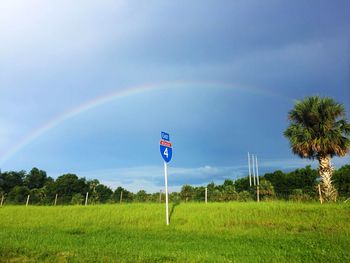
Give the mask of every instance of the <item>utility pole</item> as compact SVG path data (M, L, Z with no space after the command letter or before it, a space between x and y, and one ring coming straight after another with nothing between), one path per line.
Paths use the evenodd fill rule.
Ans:
M250 160L250 155L248 151L248 162L249 176L249 180L250 188L252 185L251 173Z
M256 185L255 170L255 169L254 154L253 156L252 154L252 165L253 175L253 179L254 187Z
M256 173L257 181L257 185L259 185L259 175L258 166L258 162L257 155L255 155L256 167Z

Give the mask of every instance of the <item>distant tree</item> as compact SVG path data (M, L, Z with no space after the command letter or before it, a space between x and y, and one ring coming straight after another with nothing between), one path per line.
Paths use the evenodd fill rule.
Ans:
M292 191L295 189L302 189L303 193L305 193L311 196L315 196L315 191L317 184L317 180L319 177L317 170L312 169L310 165L309 165L304 168L298 169L297 169L287 174L287 177L288 185Z
M334 184L340 196L346 198L350 198L350 165L348 164L335 171L334 174L333 178L334 180Z
M26 172L22 170L23 171L17 172L13 171L9 172L2 172L0 175L0 186L5 193L9 193L15 186L22 186L23 184L23 180L25 176Z
M204 201L205 199L205 187L201 186L202 187L194 187L193 190L193 199L196 201Z
M244 178L237 179L234 183L235 188L237 192L248 191L250 190L249 181L248 177L242 177Z
M146 192L145 190L141 190L137 192L135 196L136 201L141 202L146 202L148 197Z
M112 197L115 202L117 203L121 202L120 201L121 192L123 192L122 197L122 201L125 202L132 202L134 197L133 193L122 187L118 187L114 192Z
M38 204L43 204L45 203L46 195L46 188L44 187L40 188L34 188L29 191L31 203Z
M77 175L73 174L65 174L63 175L58 177L55 182L55 186L56 192L59 196L62 203L67 203L71 202L73 195L79 193L83 196L85 196L86 192L88 192L89 188L86 182L85 178L78 178Z
M244 202L253 200L250 192L245 190L240 192L239 193L238 195L239 199L237 200L241 201L245 201Z
M265 179L261 179L259 183L259 194L261 199L270 199L274 197L275 195L274 187L273 187L272 183Z
M208 192L213 192L216 188L216 186L214 182L212 182L207 185Z
M315 196L315 188L317 184L318 172L310 167L312 166L307 166L301 169L297 169L289 173L284 173L278 170L272 173L266 173L263 178L271 182L274 188L277 197L288 199L295 189L301 189L305 193L311 196Z
M279 170L278 170L271 173L267 173L262 177L265 179L269 181L274 187L275 193L276 193L278 197L287 199L293 189L290 187L287 174Z
M57 186L54 180L50 177L48 177L48 180L46 182L44 187L45 187L46 192L45 203L48 204L53 204L55 197L55 196L57 192ZM57 197L60 198L57 200L60 200L61 196Z
M96 188L99 184L99 181L97 179L93 179L86 182L88 186L89 197L89 201L91 204L95 204L99 202L99 196L96 190Z
M219 187L218 187L213 190L215 191L210 192L210 196L208 193L208 200L215 202L219 202L224 200L223 197L223 192L219 190Z
M188 185L183 185L185 186L182 186L181 190L180 195L182 199L183 200L187 202L187 201L191 201L193 198L195 194L194 188L192 186Z
M99 200L99 202L104 203L112 199L113 191L108 187L102 184L98 184L95 189L97 193Z
M173 192L169 194L169 200L170 202L179 203L181 199L180 193L176 192Z
M293 189L292 193L289 197L290 200L294 201L303 202L311 200L313 198L307 193L306 193L301 189Z
M234 181L229 179L225 179L223 185L224 187L229 186L234 186Z
M71 204L77 205L81 205L82 204L84 200L84 196L80 193L77 193L73 194L71 201Z
M322 189L326 200L335 200L337 192L332 183L333 168L331 164L331 158L334 156L345 156L350 148L350 125L346 119L346 114L344 106L327 97L321 98L317 96L313 96L297 102L294 107L289 113L288 117L291 123L283 134L289 139L291 146L293 152L303 158L316 159L319 161L319 173L322 179Z
M47 175L45 171L39 170L38 168L34 168L29 172L31 173L27 174L24 180L24 184L30 189L39 188L43 187L46 182L47 178Z
M17 204L24 204L28 195L30 192L30 190L25 186L15 186L8 195L8 199L13 202Z
M224 182L224 187L223 191L222 196L223 201L229 201L238 200L239 198L238 193L237 193L233 184L226 184L226 186Z

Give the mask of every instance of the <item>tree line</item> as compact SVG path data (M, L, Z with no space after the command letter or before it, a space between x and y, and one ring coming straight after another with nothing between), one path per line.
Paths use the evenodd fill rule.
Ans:
M37 168L33 168L29 173L22 171L18 171L0 172L0 198L8 204L24 204L29 194L31 204L44 205L52 205L57 195L57 204L83 204L87 192L89 193L88 204L108 203L135 202L163 202L165 199L165 195L159 192L155 193L147 193L144 189L134 193L120 186L113 191L110 187L102 184L97 180L88 180L69 173L59 176L56 180L48 176L46 172ZM279 199L301 201L317 200L319 198L317 189L320 179L318 170L312 169L309 165L304 168L295 170L287 173L280 170L260 176L259 192L261 200L268 200ZM222 184L210 183L206 186L198 186L184 185L179 192L173 192L169 194L170 201L176 202L205 201L205 188L207 187L208 193L208 201L222 202L223 201L247 201L256 199L256 187L249 185L249 178L247 176L234 181L227 178ZM350 196L350 165L346 165L334 171L333 183L337 190L339 199L347 200Z

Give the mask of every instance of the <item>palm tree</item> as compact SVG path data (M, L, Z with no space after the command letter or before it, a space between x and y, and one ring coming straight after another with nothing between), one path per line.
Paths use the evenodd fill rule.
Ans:
M337 193L332 184L332 180L333 168L331 162L332 156L345 156L348 152L350 148L350 124L347 122L345 109L343 105L336 102L331 98L327 97L322 98L318 96L306 97L303 101L297 101L293 109L289 112L288 117L290 121L290 126L285 130L284 134L289 140L293 152L302 158L317 159L319 163L319 173L322 179L322 190L326 200L335 200Z

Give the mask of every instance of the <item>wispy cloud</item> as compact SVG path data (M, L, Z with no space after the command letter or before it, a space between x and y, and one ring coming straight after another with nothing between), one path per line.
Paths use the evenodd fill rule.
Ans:
M78 176L83 176L87 178L96 178L113 188L120 186L125 187L133 191L137 191L141 189L144 189L148 191L157 191L164 187L164 177L163 166L145 166L141 167L121 168L102 170L80 172ZM198 185L203 185L212 182L220 183L225 179L235 179L243 174L242 167L215 167L207 165L202 167L175 167L169 166L168 169L169 174L168 178L170 190L179 190L180 187L185 184Z

